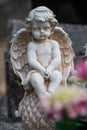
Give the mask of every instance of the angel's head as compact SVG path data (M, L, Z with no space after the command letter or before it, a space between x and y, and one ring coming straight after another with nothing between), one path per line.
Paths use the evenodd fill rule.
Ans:
M36 8L32 10L31 10L27 18L26 19L27 28L31 33L32 31L32 26L34 23L34 21L38 23L42 23L49 22L51 29L52 34L53 32L55 27L57 26L58 22L55 18L55 16L52 11L48 8L44 6L40 6Z

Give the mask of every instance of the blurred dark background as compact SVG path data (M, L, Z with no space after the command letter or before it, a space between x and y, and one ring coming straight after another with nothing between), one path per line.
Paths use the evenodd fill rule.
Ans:
M41 5L44 5L48 7L56 14L56 18L58 19L59 23L63 23L80 24L87 24L87 20L86 7L87 9L86 1L84 0L78 1L80 0L59 0L61 1L57 0L0 0L0 35L2 35L6 33L7 23L8 19L12 18L16 19L20 19L25 20L25 19L28 14L29 10L31 10L31 9Z
M32 0L32 8L37 7L39 5L44 5L48 7L53 10L53 11L56 15L57 18L59 22L65 23L80 24L87 24L87 15L86 13L87 9L87 5L85 0L49 0L51 1L47 0Z
M10 19L14 19L17 20L15 19L25 20L26 16L27 16L29 11L31 8L31 0L0 0L0 37L1 37L8 34L8 26L11 26L8 24L8 20Z

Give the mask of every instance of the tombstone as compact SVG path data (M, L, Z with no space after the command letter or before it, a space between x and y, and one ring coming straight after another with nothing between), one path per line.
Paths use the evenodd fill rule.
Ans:
M18 79L14 74L11 64L10 59L10 49L11 43L10 41L15 33L16 33L16 30L17 32L20 28L25 27L25 25L22 21L18 20L19 21L14 20L10 20L12 21L9 21L10 27L10 34L7 35L9 35L8 40L8 45L7 50L5 54L5 58L6 70L6 79L7 83L6 81L7 85L7 96L8 112L8 117L15 117L15 110L17 110L18 104L22 97L24 92L22 86L20 85L20 81L18 81Z

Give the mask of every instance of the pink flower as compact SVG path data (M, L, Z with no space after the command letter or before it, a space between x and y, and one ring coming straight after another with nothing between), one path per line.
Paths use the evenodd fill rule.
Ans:
M78 108L79 98L75 96L76 97L72 97L72 98L68 103L66 107L67 113L67 115L71 118L75 118L79 116L77 115L79 115L77 110Z
M76 71L77 69L76 75L79 79L86 80L87 80L87 61L83 60L81 60L77 62L76 65Z
M59 113L55 114L54 115L54 120L59 121L61 121L63 117L61 116L63 116L61 110Z
M54 116L53 114L54 120L60 121L62 119L63 113L63 107L61 103L59 102L54 102L53 106L53 110Z
M73 119L74 118L78 117L78 112L73 108L75 107L70 107L72 108L67 109L68 116Z
M83 96L80 100L78 104L78 111L80 115L84 116L87 112L87 95L84 96L83 94Z
M72 86L74 87L67 87L59 88L58 91L54 92L52 95L48 96L46 96L40 95L40 101L44 114L45 112L45 116L47 120L48 121L49 121L53 120L58 122L63 121L63 120L66 116L66 120L68 118L75 119L79 117L79 116L83 116L86 115L87 111L87 91L84 87L84 89L80 88L76 85Z
M80 115L84 116L87 112L87 101L86 103L84 102L80 102L80 104L78 106L78 110Z

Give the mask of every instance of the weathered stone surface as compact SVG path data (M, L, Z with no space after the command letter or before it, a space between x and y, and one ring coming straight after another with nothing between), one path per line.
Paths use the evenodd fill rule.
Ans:
M10 53L9 55L11 43L10 41L15 33L21 28L26 26L25 25L22 21L18 20L19 21L14 20L10 20L12 21L9 21L9 23L11 27L11 28L8 40L9 41L8 44L7 50L5 54L5 58L6 70L6 74L7 90L7 103L8 109L7 107L8 111L8 116L11 117L15 117L15 110L17 110L18 104L21 99L23 96L23 91L24 91L21 85L20 84L19 86L20 82L14 73L12 67L10 60Z
M4 116L7 117L8 117L7 104L7 97L6 96L4 97L0 100L0 118Z
M21 122L15 122L17 123L9 122L10 123L3 121L5 122L0 121L0 130L24 130L23 126Z
M83 54L85 50L83 46L87 43L87 25L81 25L67 24L61 24L62 28L66 31L71 39L73 44L73 48L76 55L77 54L78 55L81 51Z

